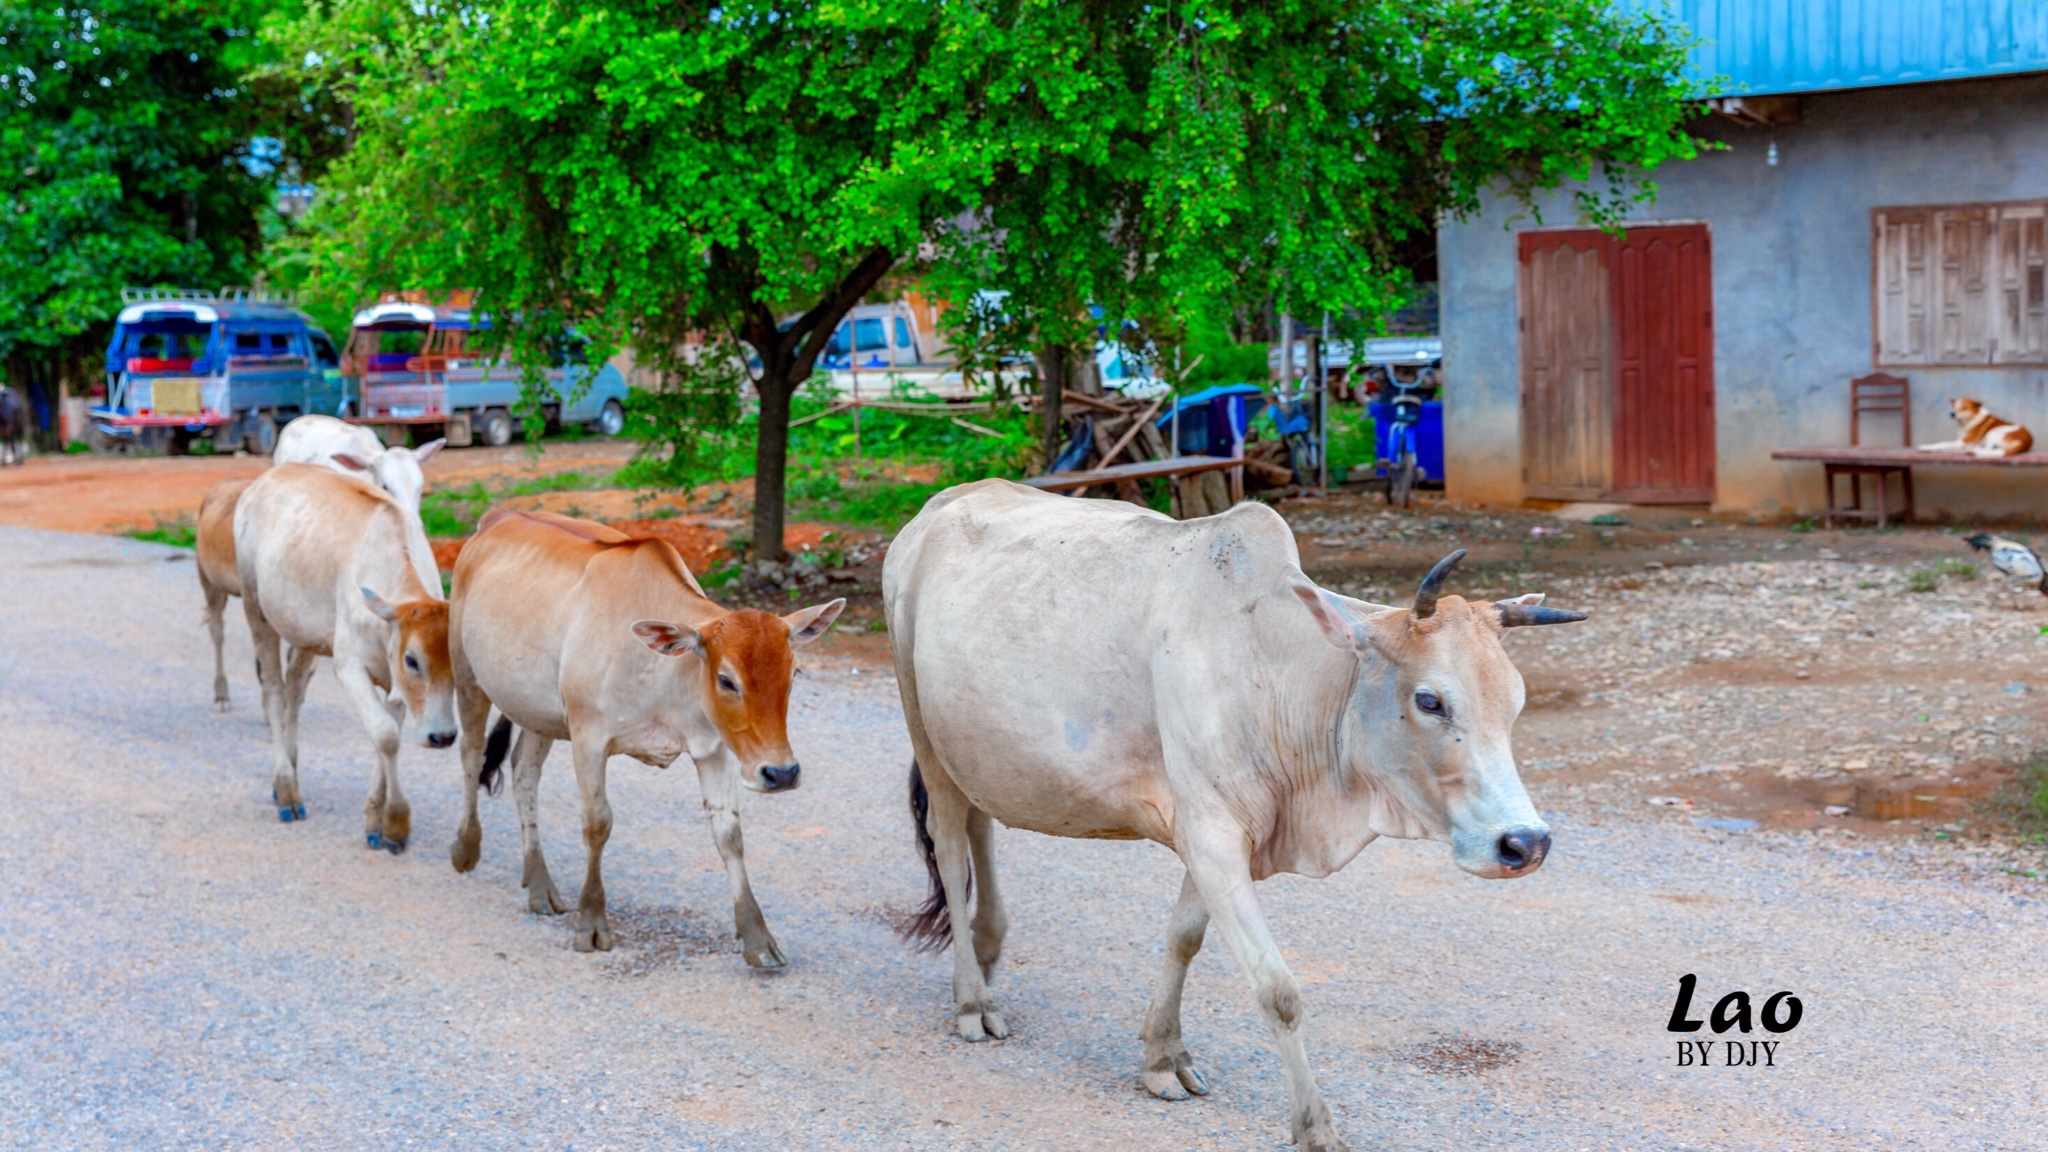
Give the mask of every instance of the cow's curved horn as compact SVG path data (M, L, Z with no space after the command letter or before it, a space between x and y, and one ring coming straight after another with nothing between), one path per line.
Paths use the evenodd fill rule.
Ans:
M1502 602L1495 605L1502 627L1510 627L1559 624L1587 620L1586 614L1536 605L1529 605L1512 602Z
M1413 617L1419 619L1428 618L1434 614L1442 586L1451 571L1467 554L1466 549L1459 549L1439 561L1424 578L1418 591L1412 610Z

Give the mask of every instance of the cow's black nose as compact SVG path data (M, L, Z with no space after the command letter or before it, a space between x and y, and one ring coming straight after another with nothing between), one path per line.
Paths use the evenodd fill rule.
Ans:
M1530 870L1541 864L1551 845L1551 837L1546 833L1540 834L1528 829L1520 829L1502 835L1497 843L1497 856L1501 864L1511 870L1518 872Z
M758 773L766 791L774 792L792 789L797 786L801 770L800 763L792 762L787 764L763 766Z
M427 736L427 745L437 749L446 748L454 744L457 737L455 733L449 732L434 732Z

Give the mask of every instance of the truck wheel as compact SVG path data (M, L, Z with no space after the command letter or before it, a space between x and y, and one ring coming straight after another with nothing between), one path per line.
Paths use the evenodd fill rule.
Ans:
M607 400L597 418L589 426L591 431L607 437L616 437L623 431L625 419L622 406L615 400Z
M501 408L491 408L483 414L479 431L483 443L492 447L502 447L511 444L514 428L510 413Z
M244 439L245 448L251 455L270 456L275 449L278 431L276 417L269 411L260 411L249 416Z

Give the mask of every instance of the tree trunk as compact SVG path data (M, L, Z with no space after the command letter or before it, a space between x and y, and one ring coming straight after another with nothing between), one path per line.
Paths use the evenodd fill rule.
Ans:
M757 384L760 406L757 434L751 560L780 562L785 552L784 544L786 475L791 404L795 383L787 378L787 365L783 365L784 374L780 379L766 370Z
M1041 349L1037 357L1042 391L1043 436L1045 447L1045 470L1049 472L1064 446L1062 431L1062 395L1066 389L1070 365L1069 349L1062 345L1053 345Z

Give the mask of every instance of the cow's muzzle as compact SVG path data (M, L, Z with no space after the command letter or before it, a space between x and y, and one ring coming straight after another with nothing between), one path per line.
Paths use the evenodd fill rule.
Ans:
M796 761L784 764L771 764L760 767L758 774L764 791L772 793L792 790L799 786L801 767Z
M427 747L438 749L444 749L453 745L457 739L457 733L452 731L437 731L427 733L424 737L423 742Z
M1499 837L1495 845L1496 857L1506 877L1514 877L1532 872L1541 865L1551 846L1551 837L1548 832L1532 828L1510 830Z

